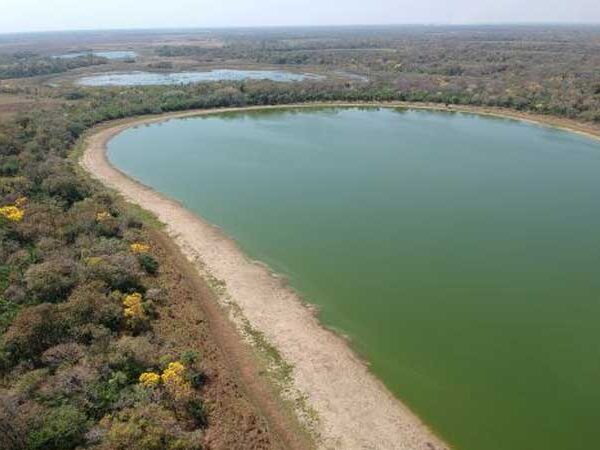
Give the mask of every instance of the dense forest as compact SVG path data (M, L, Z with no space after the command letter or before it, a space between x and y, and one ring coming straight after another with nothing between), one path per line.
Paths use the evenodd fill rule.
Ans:
M395 29L264 31L258 33L245 30L222 32L221 46L163 45L153 50L161 60L152 62L158 68L170 68L181 57L204 63L236 61L326 68L366 76L368 81L339 78L286 84L261 81L122 88L84 88L68 85L59 86L0 84L0 94L54 100L51 107L23 112L0 122L0 445L3 450L96 448L101 449L204 449L213 412L207 405L205 387L210 381L201 353L163 337L159 325L173 296L171 279L147 221L113 195L80 173L72 156L86 130L105 121L139 115L191 109L329 101L405 101L501 107L600 122L600 28L495 28L484 33L479 28L424 30L408 27ZM0 55L0 78L19 78L69 71L107 61L93 57L61 59L24 52ZM256 447L269 448L260 439Z

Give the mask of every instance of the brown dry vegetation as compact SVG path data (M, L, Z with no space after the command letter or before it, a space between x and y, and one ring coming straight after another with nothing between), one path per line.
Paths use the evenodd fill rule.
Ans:
M64 102L60 99L44 98L40 99L40 98L6 94L0 94L0 121L11 118L20 113L24 113L31 110L48 110L60 105Z

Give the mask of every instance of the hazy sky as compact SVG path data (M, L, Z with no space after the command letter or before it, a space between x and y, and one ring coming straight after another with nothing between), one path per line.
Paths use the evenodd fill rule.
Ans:
M470 23L543 22L575 22L600 23L600 0L0 0L0 33L6 32L75 29L145 28L303 25L386 24L423 23L463 24Z

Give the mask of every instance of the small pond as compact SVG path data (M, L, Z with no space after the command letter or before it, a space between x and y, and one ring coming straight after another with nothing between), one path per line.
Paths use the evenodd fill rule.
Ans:
M145 72L141 71L101 74L80 78L76 83L85 86L132 86L155 85L173 85L197 83L203 82L253 80L269 80L279 82L291 82L307 80L319 80L325 77L314 74L264 70L236 70L220 69L222 70L181 72L169 73Z
M70 59L85 56L91 55L108 59L115 60L134 59L137 55L137 53L133 51L88 51L84 52L69 53L56 56L56 58L65 59Z

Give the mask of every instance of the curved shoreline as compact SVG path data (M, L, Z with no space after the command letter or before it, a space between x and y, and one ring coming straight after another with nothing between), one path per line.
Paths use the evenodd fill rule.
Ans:
M179 112L152 117L127 119L97 127L87 139L85 152L79 163L94 177L120 193L128 200L155 214L160 221L166 224L166 232L200 273L224 281L227 299L237 306L253 328L261 332L280 352L284 360L294 366L292 382L295 388L306 396L308 406L316 411L320 420L315 425L315 434L320 437L319 446L325 448L372 448L418 450L446 449L447 445L438 438L374 376L340 336L324 328L315 316L294 291L287 287L265 267L244 255L233 241L217 228L184 208L181 204L132 179L111 164L106 157L106 143L116 135L133 126L160 122L166 120L227 112L262 109L288 108L380 106L474 113L515 119L567 129L599 140L600 133L596 129L562 119L541 120L545 117L489 109L450 107L436 105L401 103L328 103L238 108Z

